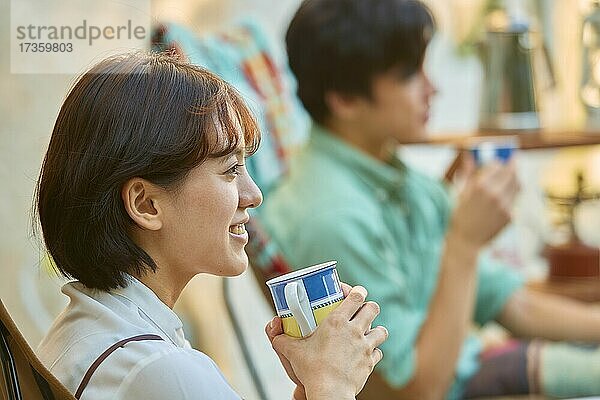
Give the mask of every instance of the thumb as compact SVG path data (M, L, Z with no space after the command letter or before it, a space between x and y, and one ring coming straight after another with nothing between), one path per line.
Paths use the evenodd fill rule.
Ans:
M283 328L281 319L278 317L274 317L267 325L265 328L265 332L267 335L270 342L272 342L275 337L282 334L283 332Z
M275 336L271 342L274 350L278 353L289 359L290 355L294 354L298 346L299 339L288 336L284 334L280 334L282 335Z

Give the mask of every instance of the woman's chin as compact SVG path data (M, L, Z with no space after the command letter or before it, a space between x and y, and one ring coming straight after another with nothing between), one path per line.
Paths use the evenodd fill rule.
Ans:
M230 277L238 276L245 272L247 269L249 265L248 259L246 254L244 252L244 256L243 259L237 261L231 265L231 268L228 268L223 275L223 276Z
M232 273L226 276L230 277L233 277L238 276L245 272L247 269L247 267L244 268L237 271L232 271Z

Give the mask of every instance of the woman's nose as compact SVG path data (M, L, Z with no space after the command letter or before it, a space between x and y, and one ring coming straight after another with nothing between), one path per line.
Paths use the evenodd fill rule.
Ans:
M239 207L244 209L249 208L255 208L259 206L262 202L263 198L262 194L260 190L252 178L247 173L242 177L244 177L243 182L239 190Z

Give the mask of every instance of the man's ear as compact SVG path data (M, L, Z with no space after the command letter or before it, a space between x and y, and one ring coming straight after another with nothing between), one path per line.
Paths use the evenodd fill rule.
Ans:
M344 120L349 120L354 119L361 105L365 100L356 95L343 94L335 91L329 91L325 93L324 100L329 109L332 116Z
M163 220L164 216L161 208L159 202L161 192L160 188L146 180L141 178L132 178L123 185L121 192L122 201L129 216L140 228L148 230L158 230L162 228Z

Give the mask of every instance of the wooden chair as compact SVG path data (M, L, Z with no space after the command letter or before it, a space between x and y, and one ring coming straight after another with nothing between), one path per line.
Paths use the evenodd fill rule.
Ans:
M263 227L258 216L253 216L246 225L249 237L249 242L246 248L246 252L249 258L249 263L265 298L275 314L275 310L270 292L266 284L267 280L292 271L290 266L285 259L275 242L273 242L266 231Z
M74 396L59 382L39 360L18 329L0 299L0 355L1 363L0 388L0 398L10 400L75 400Z

